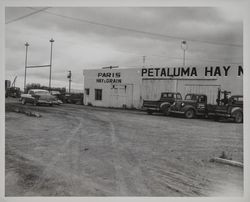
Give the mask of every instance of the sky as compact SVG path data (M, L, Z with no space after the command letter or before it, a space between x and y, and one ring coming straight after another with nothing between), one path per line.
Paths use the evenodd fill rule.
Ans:
M119 68L134 68L143 66L143 56L145 56L145 67L183 67L183 50L180 43L184 39L187 43L185 54L185 66L203 66L228 65L243 64L243 21L242 12L237 8L205 7L91 7L5 7L5 59L6 66L5 77L12 81L17 75L16 86L22 89L24 84L25 50L25 41L30 44L28 51L28 65L47 65L50 61L50 39L54 38L52 64L52 87L68 87L67 73L70 69L72 73L72 89L83 90L83 69L100 69L107 66L119 66ZM49 67L33 69L27 69L27 83L38 83L49 86Z

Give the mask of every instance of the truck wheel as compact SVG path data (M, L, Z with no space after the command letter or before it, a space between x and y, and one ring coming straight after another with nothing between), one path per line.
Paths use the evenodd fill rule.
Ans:
M235 112L235 114L234 119L236 123L242 123L243 121L243 116L242 112L239 111Z
M151 115L154 113L150 110L147 110L147 112L150 116Z
M163 109L163 112L165 116L169 116L170 114L169 107L167 107Z
M26 104L26 100L24 99L23 98L21 102L24 106Z
M194 111L195 110L190 109L185 112L185 117L189 119L193 118L195 114Z

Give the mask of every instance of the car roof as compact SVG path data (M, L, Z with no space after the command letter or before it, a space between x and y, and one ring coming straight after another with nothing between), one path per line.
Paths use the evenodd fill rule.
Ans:
M162 94L168 94L166 93L173 94L181 94L178 92L162 92Z
M61 93L58 91L51 91L51 93Z
M40 89L31 89L28 91L35 91L33 92L41 91L48 92L48 90Z
M206 96L205 94L197 94L193 93L189 93L185 95L198 95L201 96L199 95Z

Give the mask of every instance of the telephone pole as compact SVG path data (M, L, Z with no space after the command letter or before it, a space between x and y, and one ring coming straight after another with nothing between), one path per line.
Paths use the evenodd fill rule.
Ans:
M183 51L183 66L184 68L186 64L185 63L186 58L185 55L186 50L188 49L187 42L183 40L181 43L181 47Z
M51 76L52 62L52 49L54 40L52 37L49 42L51 43L51 47L50 60L50 69L49 82L49 91L51 91Z
M69 72L67 77L69 80L69 92L70 94L71 86L71 80L72 82L71 78L72 74L71 75L71 70L67 71Z
M54 40L52 37L49 42L51 43L50 61L50 64L42 65L29 65L28 67L27 60L28 50L28 46L30 46L28 42L25 43L26 50L25 61L25 68L24 83L24 92L26 89L26 83L27 69L30 68L35 68L50 67L49 82L49 91L51 91L51 76L52 60L52 48Z
M26 73L27 65L27 56L29 43L27 41L25 44L26 50L25 63L25 69L24 82L24 93L26 89L26 75L27 71Z

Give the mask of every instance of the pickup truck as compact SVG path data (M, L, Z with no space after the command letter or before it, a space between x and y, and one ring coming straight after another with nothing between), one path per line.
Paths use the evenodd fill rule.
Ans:
M221 118L232 118L237 123L242 123L243 121L243 96L241 95L233 95L228 99L228 103L226 105L222 106L218 106L214 111L215 115L214 116L216 120L219 120Z
M146 110L148 114L152 114L154 112L161 112L165 114L163 115L169 115L169 108L175 101L182 100L182 98L181 94L177 92L178 93L172 92L164 92L160 94L162 95L161 96L159 100L154 100L156 101L150 100L144 100L143 103L143 109L145 109Z
M193 118L197 115L206 115L207 113L207 96L204 94L187 94L184 100L180 100L173 103L170 107L169 111L170 113L181 114L185 115L186 118Z
M185 100L182 100L174 102L170 107L169 112L172 113L181 114L185 115L186 118L194 118L195 116L214 117L215 119L219 119L220 117L229 118L233 118L236 123L240 123L243 122L243 96L231 96L227 104L220 106L222 105L217 105L207 104L207 96L204 94L188 94L185 96Z

